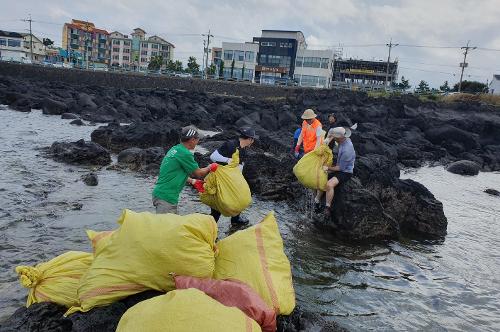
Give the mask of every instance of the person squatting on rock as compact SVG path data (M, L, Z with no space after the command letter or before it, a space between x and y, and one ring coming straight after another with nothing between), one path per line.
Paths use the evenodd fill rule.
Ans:
M189 150L193 150L199 142L200 138L200 134L196 128L192 126L187 126L182 129L181 134L180 143L172 147L167 153L162 161L158 179L152 194L153 204L156 208L156 214L165 213L178 213L178 206L179 196L190 174L196 177L203 177L211 171L215 171L218 164L211 164L204 168L199 168L198 164L194 159L194 154Z
M240 135L238 139L229 140L225 142L209 156L212 161L222 165L230 164L232 155L238 150L239 152L239 167L242 172L247 157L247 150L254 142L258 137L256 134L254 129L249 127L243 127L240 131ZM246 225L250 221L238 215L231 218L231 226L237 226ZM211 207L211 214L214 218L216 222L220 219L221 213Z
M326 188L326 197L324 214L326 218L330 218L331 209L330 209L334 196L334 190L339 184L343 184L350 180L352 176L356 157L356 152L350 139L351 131L349 128L341 127L336 127L329 130L326 141L330 148L332 148L336 141L338 144L338 152L336 165L331 167L323 166L324 170L329 173ZM318 190L315 199L315 212L319 213L321 208L320 201L324 191Z
M322 142L322 138L323 134L321 122L316 118L317 116L312 109L306 109L301 117L303 120L301 132L294 150L295 155L296 159L299 155L301 145L303 145L304 154L309 152L320 146Z

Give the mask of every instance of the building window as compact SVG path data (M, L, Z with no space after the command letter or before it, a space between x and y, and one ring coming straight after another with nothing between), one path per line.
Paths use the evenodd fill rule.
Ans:
M329 64L330 60L329 58L321 58L321 62L320 67L326 69L327 69Z
M254 62L255 57L254 59L255 53L252 51L246 51L245 54L245 61L252 62Z
M153 44L150 46L154 49L159 49L159 45L157 44Z
M169 45L167 44L163 44L161 48L162 50L167 51L169 50Z
M130 53L130 49L126 48L124 50L123 48L123 53Z
M295 79L299 81L301 86L318 87L318 86L325 87L326 87L326 83L327 81L326 77L318 76L302 75Z
M289 42L280 42L280 47L283 48L292 48L293 46L293 44Z
M147 55L148 51L147 53L147 50L142 50L141 53L141 55Z
M121 58L125 61L129 61L129 56L124 56Z
M113 58L113 60L119 60L119 56L118 55L114 55Z
M8 39L7 42L8 46L13 47L21 47L21 41L12 39Z
M214 51L214 58L221 58L222 52L223 51Z
M301 57L297 56L296 59L296 67L302 67L303 59L303 57Z
M151 51L151 56L157 56L158 54L158 52L154 51L152 53Z
M118 48L113 47L112 50L114 52L118 52L121 50Z
M224 50L224 60L233 60L233 50Z
M146 48L148 48L148 43L141 43L141 47Z
M235 61L244 61L244 53L246 52L242 51L236 50L234 52L234 57Z
M131 44L131 42L129 41L124 41L124 45L126 46L130 46Z
M120 41L118 40L113 40L112 43L114 45L120 45Z
M7 42L5 38L0 38L0 46L6 46L7 44Z

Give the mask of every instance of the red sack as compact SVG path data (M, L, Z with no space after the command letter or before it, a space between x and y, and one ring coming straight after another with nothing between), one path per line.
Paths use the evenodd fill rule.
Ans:
M236 307L243 311L245 314L257 322L265 332L275 332L277 328L276 323L276 314L273 308L270 308L252 288L244 283L234 280L218 280L207 278L199 278L187 276L174 276L175 284L177 289L182 289L195 288L202 291L225 306Z

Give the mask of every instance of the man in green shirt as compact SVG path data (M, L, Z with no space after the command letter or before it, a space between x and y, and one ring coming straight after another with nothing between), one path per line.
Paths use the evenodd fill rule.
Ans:
M200 138L198 130L195 127L189 126L182 129L181 136L181 140L180 144L174 146L168 151L163 160L160 167L160 173L155 187L153 191L153 204L156 208L156 213L178 213L177 207L180 193L185 185L188 178L191 175L195 177L203 177L209 173L211 169L210 165L204 168L199 168L198 164L194 159L194 154L189 150L193 150L199 142Z

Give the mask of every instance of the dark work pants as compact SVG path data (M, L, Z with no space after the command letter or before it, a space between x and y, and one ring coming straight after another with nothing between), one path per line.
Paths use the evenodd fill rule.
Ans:
M219 219L221 215L221 213L220 212L211 208L211 213L210 213L214 218L217 223ZM236 215L238 216L231 217L231 223L238 223L240 218L240 215Z

